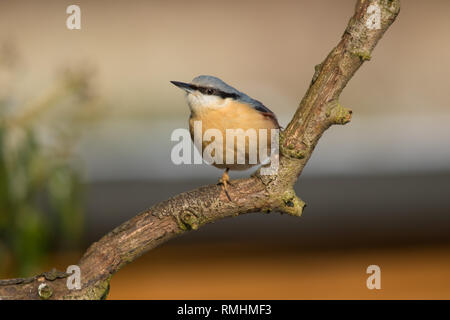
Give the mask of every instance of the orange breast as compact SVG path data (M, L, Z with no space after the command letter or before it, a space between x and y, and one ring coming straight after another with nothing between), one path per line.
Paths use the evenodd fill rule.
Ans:
M270 151L271 137L271 129L276 129L278 125L269 117L265 116L248 105L243 103L235 102L230 102L226 107L218 109L205 109L200 112L191 115L190 122L190 130L192 138L194 139L194 123L201 120L201 137L210 136L212 141L206 141L202 138L201 148L202 156L206 152L214 157L212 164L219 168L229 168L232 170L244 170L261 162L265 157L260 154L260 150L265 154ZM218 138L216 146L222 145L222 156L220 157L220 148L213 148L212 140ZM220 132L221 138L217 137Z

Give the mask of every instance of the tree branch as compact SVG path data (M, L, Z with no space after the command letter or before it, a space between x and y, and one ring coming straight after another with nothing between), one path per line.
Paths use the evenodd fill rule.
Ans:
M7 299L98 299L107 297L111 276L125 265L133 261L141 255L177 235L190 230L195 230L210 222L251 212L264 212L277 211L295 216L300 216L305 205L295 194L293 187L324 131L334 124L345 124L351 120L351 110L342 107L338 102L339 96L350 79L363 62L370 59L372 50L399 13L400 5L399 0L357 0L355 11L339 43L329 54L324 61L315 67L315 72L309 88L289 125L280 135L280 153L278 174L270 176L261 175L259 169L250 178L234 180L229 190L230 202L220 186L214 185L204 186L194 190L180 194L156 205L121 225L90 246L78 263L81 270L81 290L69 290L66 285L67 274L55 271L25 279L4 280L0 282L0 298ZM372 28L370 24L373 6L379 9L381 16L379 28Z

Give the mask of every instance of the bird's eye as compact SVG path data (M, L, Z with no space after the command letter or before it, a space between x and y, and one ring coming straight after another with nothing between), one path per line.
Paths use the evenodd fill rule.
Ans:
M214 89L210 88L206 89L206 94L209 95L213 95L214 93Z

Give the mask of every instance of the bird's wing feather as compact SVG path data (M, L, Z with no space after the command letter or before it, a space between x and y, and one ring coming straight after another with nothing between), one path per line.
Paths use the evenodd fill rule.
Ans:
M273 113L272 111L265 106L260 102L256 100L253 100L252 107L258 111L265 113Z
M252 105L253 108L258 111L263 115L272 119L278 128L280 128L280 126L277 119L275 114L268 108L259 101L252 99L253 100L251 105Z

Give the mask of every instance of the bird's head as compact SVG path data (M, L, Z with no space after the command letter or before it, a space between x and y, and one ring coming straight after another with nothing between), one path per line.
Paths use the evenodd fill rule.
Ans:
M182 89L186 92L187 101L191 111L195 113L207 109L218 109L227 106L229 102L240 99L242 93L227 84L217 77L201 75L195 78L189 83L175 81L171 81L172 84Z

